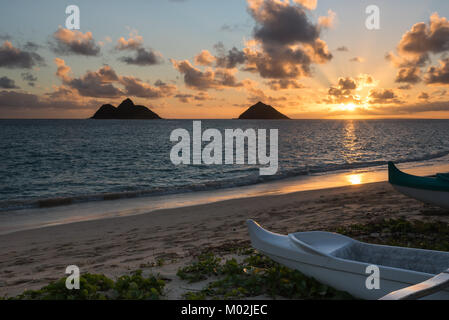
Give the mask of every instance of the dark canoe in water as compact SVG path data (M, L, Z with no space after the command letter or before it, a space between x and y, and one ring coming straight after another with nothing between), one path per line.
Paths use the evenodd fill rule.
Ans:
M397 191L423 202L439 206L443 208L449 209L449 174L438 174L434 177L422 177L408 174L403 172L396 167L393 162L389 162L388 165L389 177L389 181Z

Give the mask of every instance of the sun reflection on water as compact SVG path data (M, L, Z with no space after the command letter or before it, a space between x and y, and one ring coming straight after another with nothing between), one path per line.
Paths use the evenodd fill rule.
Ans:
M362 174L350 174L352 175L348 175L347 178L348 182L352 184L353 185L357 185L362 183Z

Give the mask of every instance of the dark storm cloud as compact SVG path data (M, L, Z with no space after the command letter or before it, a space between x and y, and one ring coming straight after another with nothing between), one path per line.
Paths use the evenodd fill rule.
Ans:
M11 68L23 68L27 69L31 68L36 65L44 65L44 60L38 53L32 52L24 51L14 47L9 41L5 41L0 48L0 67Z
M263 12L259 12L256 10L250 10L251 15L256 19L256 25L253 32L255 38L259 40L263 43L268 43L284 45L298 42L303 43L313 43L319 36L319 30L318 26L312 24L309 20L304 9L299 6L287 6L274 1L265 1L264 4Z
M7 89L18 89L19 87L15 85L15 81L14 80L9 78L5 76L1 77L0 78L0 88Z
M261 48L246 48L244 51L246 56L247 62L244 70L257 72L264 78L282 79L289 78L296 78L310 75L310 67L312 63L325 63L332 59L332 55L329 51L326 43L319 38L320 32L323 26L318 24L314 25L308 18L304 7L292 4L270 0L262 1L250 1L248 10L250 14L256 22L253 32L254 38Z

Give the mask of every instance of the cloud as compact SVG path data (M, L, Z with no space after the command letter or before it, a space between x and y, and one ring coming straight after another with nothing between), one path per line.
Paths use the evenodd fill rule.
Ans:
M328 16L320 16L318 19L318 25L322 27L329 28L333 26L335 22L336 18L336 13L331 10L328 10Z
M160 82L156 82L155 87L149 84L144 82L137 78L129 76L121 76L119 82L123 85L125 89L124 93L128 96L132 96L144 98L150 98L152 99L166 97L173 95L173 94L176 89L175 85L170 85Z
M304 6L292 5L287 1L283 2L272 0L248 0L248 11L256 23L253 32L254 40L248 42L248 46L243 51L246 57L246 64L244 70L259 73L263 78L282 79L288 78L292 79L304 76L309 76L311 72L310 67L312 63L325 63L332 59L332 55L329 51L326 43L319 38L320 33L323 26L311 22L307 16ZM305 5L305 1L299 4Z
M266 83L272 90L291 89L298 89L305 88L305 86L297 81L298 80L286 79L280 79L278 80L272 80Z
M116 97L124 95L122 91L114 86L113 83L119 80L118 76L110 66L106 65L94 72L88 71L82 77L76 78L70 77L71 70L70 67L66 66L64 60L55 57L55 63L58 68L56 74L63 82L66 85L73 89L76 89L78 93L82 96L102 98L103 97Z
M244 26L240 24L235 24L231 25L227 24L223 24L220 28L220 32L221 31L231 32L240 31L244 29Z
M425 80L427 84L444 85L449 85L449 58L448 58L441 60L439 66L433 66L428 69L426 75Z
M401 103L393 89L371 89L369 95L369 99L370 97L369 103L372 104L390 104L394 103L396 104Z
M397 73L395 81L399 83L404 83L415 84L421 81L421 77L420 76L421 72L420 68L416 67L407 67L405 68L400 68Z
M391 52L386 55L386 59L392 62L399 70L396 78L396 82L412 83L413 84L421 81L421 68L425 67L430 61L430 54L439 54L449 52L449 21L444 17L440 17L437 13L432 14L428 23L420 22L412 26L412 28L403 35L397 47L397 55ZM440 83L444 84L444 65L443 68L439 67L432 67L428 69L428 73L425 75L427 84L435 84Z
M305 8L311 10L317 9L316 8L317 4L317 0L292 0L296 3L301 5Z
M365 61L365 59L361 57L355 57L353 58L352 58L348 61L353 62L361 63Z
M246 59L245 53L235 47L227 51L222 43L220 42L213 46L217 52L217 56L215 57L216 63L216 67L223 68L231 69L236 67L237 65L245 63Z
M143 43L143 37L139 35L138 34L137 30L132 30L129 35L130 36L128 40L127 40L123 37L119 38L115 47L116 49L120 51L125 50L136 50L142 47Z
M139 65L141 66L154 65L162 63L162 56L158 53L154 52L152 49L138 48L134 57L121 57L119 60L128 64Z
M264 43L286 45L296 43L313 43L319 36L319 28L309 21L305 11L300 7L290 5L286 2L280 2L272 0L258 1L260 0L249 0L249 11L251 15L256 21L256 25L253 32L256 39Z
M21 50L13 46L10 41L6 40L0 48L0 67L11 68L22 68L29 69L37 65L44 65L44 59L38 54L34 52L30 52Z
M439 17L438 13L434 13L431 17L428 25L424 23L418 23L413 26L410 31L406 32L399 43L398 47L398 51L403 54L422 55L429 53L440 53L449 50L449 21L444 17Z
M109 65L105 65L96 71L88 71L82 76L78 78L71 77L71 68L65 64L64 60L56 57L55 62L58 68L56 74L62 81L66 88L60 89L62 93L66 93L67 89L76 90L82 96L100 98L110 98L124 96L132 96L151 99L154 99L172 96L176 90L176 86L168 84L158 80L152 85L132 76L119 76Z
M174 96L176 98L180 101L184 103L189 103L193 101L200 101L209 100L211 99L209 95L205 92L200 92L194 95L192 94L187 94L179 93Z
M37 77L36 77L32 74L29 72L20 73L23 80L28 82L28 85L34 87L35 85L36 80L37 82Z
M56 63L57 69L56 76L60 78L65 82L70 80L69 74L71 73L71 69L69 66L65 65L65 61L64 60L59 58L55 58L54 61L55 65Z
M375 87L379 83L371 75L367 74L360 74L357 78L349 77L342 77L338 78L337 85L333 86L329 88L327 97L323 101L324 103L331 104L346 104L351 103L356 104L360 104L363 102L360 96L355 92L363 88ZM377 92L373 91L376 96Z
M341 46L336 49L336 50L340 52L347 52L350 50L345 46Z
M0 88L7 89L18 89L19 87L15 85L15 81L14 80L9 78L5 76L1 77L0 78Z
M367 114L374 115L405 115L426 112L449 112L449 101L438 101L436 102L422 102L414 104L397 106L385 106L387 107L379 106L372 106L364 112Z
M348 103L361 104L360 97L359 97L353 93L358 87L357 81L351 77L340 77L338 80L337 86L333 86L329 88L327 98L324 99L324 102L330 104L335 104Z
M121 51L134 51L136 55L132 56L124 56L119 58L119 60L127 64L134 65L144 66L153 65L159 64L163 62L162 55L154 51L150 48L143 48L143 37L139 35L137 30L132 30L129 35L129 39L125 39L124 37L119 38L115 47L116 50Z
M410 84L406 84L406 85L399 86L398 89L401 90L408 90L412 89L412 86Z
M21 93L22 92L8 91L4 90L0 92L0 107L3 108L7 107L18 108L29 107L33 106L38 105L39 101L37 96L33 94Z
M9 40L11 39L10 35L6 34L0 34L0 40Z
M88 31L84 34L77 30L71 30L60 27L53 35L54 42L50 42L51 49L56 53L63 55L75 55L94 56L98 56L100 52L100 47L93 38L92 33Z
M264 101L265 103L272 104L276 104L278 108L279 107L283 107L285 102L287 101L287 96L283 95L279 97L275 96L267 95L265 90L263 90L257 87L257 82L247 79L249 80L244 80L243 83L244 87L248 93L248 100L250 103L254 103L260 101Z
M205 66L209 66L217 59L207 50L202 50L199 54L194 57L194 63L197 65Z
M243 85L237 81L234 74L236 70L220 69L212 70L214 69L209 69L205 71L201 71L201 70L192 66L190 62L186 60L178 61L171 59L173 65L180 73L184 75L184 82L187 87L198 90L202 90L215 89L219 90L228 87L238 87Z
M430 98L429 94L425 92L421 92L421 93L418 97L418 99L424 100L428 100Z
M102 103L94 99L88 100L78 100L71 96L69 97L45 95L40 97L34 94L24 92L20 92L3 90L4 91L0 91L0 113L3 116L10 117L15 115L17 117L43 117L45 111L50 111L50 114L55 111L60 114L64 111L74 112L79 115L79 111L84 110L88 110L96 108Z

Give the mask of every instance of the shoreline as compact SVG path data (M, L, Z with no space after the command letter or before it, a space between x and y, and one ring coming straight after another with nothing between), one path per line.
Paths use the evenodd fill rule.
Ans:
M303 191L309 191L387 181L388 177L387 166L379 166L335 171L287 178L261 183L238 187L189 192L137 197L73 203L67 205L6 211L0 213L0 235L3 235L25 230L29 230L84 221L89 221L144 214L164 209L180 208L217 202L228 200L273 195L280 195ZM420 162L401 163L400 167L409 173L423 176L432 175L438 172L449 172L449 164L443 164L447 157L449 163L449 156L444 157Z
M101 273L113 278L161 259L168 261L177 261L178 265L185 264L194 255L204 248L249 242L245 223L246 219L253 219L272 231L285 234L292 232L310 230L323 230L338 226L345 226L356 223L367 223L385 218L425 219L449 222L449 214L437 208L428 206L399 194L387 182L378 182L358 185L264 196L233 199L199 205L158 210L145 214L78 222L0 235L0 294L10 296L21 293L26 289L36 289L64 276L65 268L73 264L79 266L82 273ZM175 277L175 265L169 264L160 273Z

